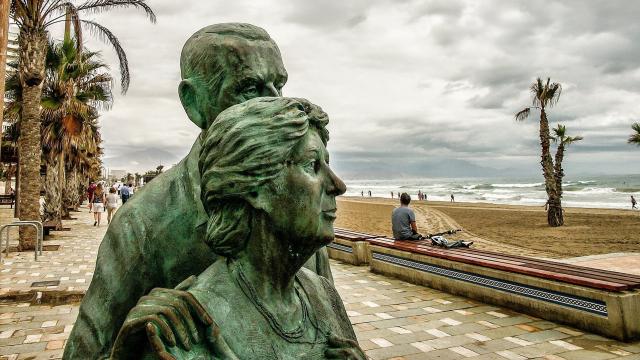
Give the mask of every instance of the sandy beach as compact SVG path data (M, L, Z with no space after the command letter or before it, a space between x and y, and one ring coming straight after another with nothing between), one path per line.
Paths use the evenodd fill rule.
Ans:
M419 231L424 234L434 233L454 229L463 229L458 234L446 238L474 240L476 248L499 251L515 254L551 258L565 258L612 253L640 252L640 212L627 210L572 208L565 208L565 227L551 228L546 225L546 213L542 207L485 204L481 203L461 203L412 201L411 206L415 209ZM391 235L390 214L393 208L399 204L397 200L377 198L341 197L338 201L338 215L336 226L370 233Z

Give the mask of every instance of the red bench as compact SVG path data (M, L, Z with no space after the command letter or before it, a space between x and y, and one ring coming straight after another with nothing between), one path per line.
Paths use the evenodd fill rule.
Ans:
M430 240L414 241L399 241L385 237L342 229L335 229L336 243L345 247L351 244L366 248L366 257L373 272L402 278L408 281L510 308L546 319L569 324L587 330L622 340L640 339L640 276L567 264L548 260L505 254L499 252L465 248L447 249L432 246ZM330 256L339 250L330 248Z

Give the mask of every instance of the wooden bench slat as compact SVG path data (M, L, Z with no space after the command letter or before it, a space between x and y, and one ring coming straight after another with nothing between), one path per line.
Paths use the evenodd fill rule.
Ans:
M623 278L629 281L640 283L640 276L632 274L627 274L608 270L591 268L573 264L545 260L515 255L507 255L491 251L473 249L473 251L486 253L498 257L507 257L516 259L520 259L529 263L547 266L553 266L557 268L576 270L586 270L598 273L598 275L603 274L609 275L618 278Z
M547 264L542 263L542 264L530 261L517 259L512 259L508 257L495 257L492 255L483 254L476 250L462 250L456 252L469 256L470 256L506 263L514 263L521 266L526 266L538 269L552 271L574 276L579 276L591 279L607 281L612 281L627 285L631 288L640 287L640 282L627 278L623 275L625 274L615 273L613 275L600 273L598 269L575 266L568 267L564 266L556 266L556 263L550 262ZM563 265L567 264L559 264Z
M507 264L503 264L492 261L454 254L450 252L437 251L424 249L416 249L412 246L408 246L396 243L392 248L398 250L441 258L449 260L471 264L506 271L511 271L527 275L556 280L577 285L614 291L623 291L629 288L627 285L614 282L592 279L564 274L517 265ZM371 244L375 245L382 244L383 247L389 247L387 243L371 241Z

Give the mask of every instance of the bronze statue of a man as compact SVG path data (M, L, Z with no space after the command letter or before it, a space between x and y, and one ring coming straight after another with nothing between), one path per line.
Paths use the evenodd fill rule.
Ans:
M164 329L167 337L175 337L186 347L200 339L191 337L186 333L198 323L209 324L213 321L186 292L172 289L185 279L206 269L218 257L205 242L208 217L201 200L201 182L198 164L201 148L200 136L195 142L189 154L178 164L149 183L117 212L101 244L93 279L81 305L78 318L66 346L63 359L106 359L120 329L127 318L126 329L132 336L144 336L146 324L173 309L189 309L184 312L186 327L181 320L167 315L170 327ZM231 23L208 26L195 33L184 46L181 57L182 80L179 86L179 98L190 120L205 131L221 112L232 105L260 96L281 96L281 88L288 79L278 47L264 30L253 25ZM323 247L305 266L332 280L326 251ZM144 309L132 319L126 316L142 296L153 298L155 305Z

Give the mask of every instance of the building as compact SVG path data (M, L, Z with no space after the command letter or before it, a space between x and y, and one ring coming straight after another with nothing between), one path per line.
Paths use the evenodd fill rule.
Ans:
M110 169L108 178L111 180L116 180L116 181L126 177L127 175L127 171L125 170L120 170Z

